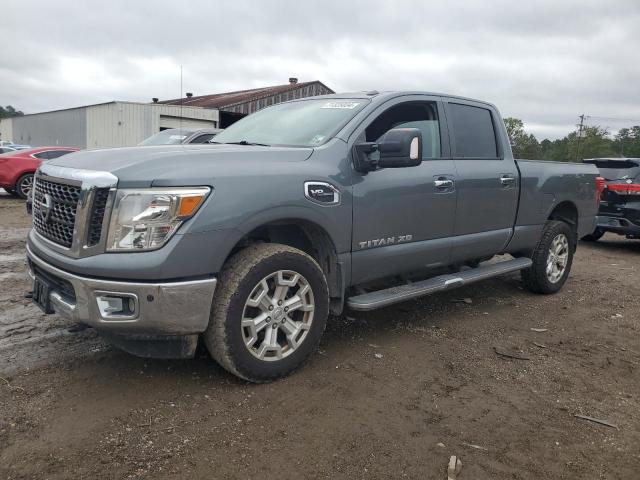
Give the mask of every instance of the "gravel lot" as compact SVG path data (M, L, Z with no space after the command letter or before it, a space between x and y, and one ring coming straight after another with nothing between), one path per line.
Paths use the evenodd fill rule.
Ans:
M537 296L522 290L517 274L370 313L348 313L330 321L319 352L303 370L280 382L256 386L237 381L203 354L190 361L153 361L136 358L107 347L91 330L70 335L62 319L43 315L22 296L29 286L25 278L24 245L29 222L22 202L0 194L0 479L134 478L380 478L445 479L449 456L458 455L464 464L459 479L640 479L640 242L607 235L598 244L580 244L569 283L555 296ZM580 419L574 415L594 417L615 424L615 428ZM514 359L495 354L495 347L529 359Z

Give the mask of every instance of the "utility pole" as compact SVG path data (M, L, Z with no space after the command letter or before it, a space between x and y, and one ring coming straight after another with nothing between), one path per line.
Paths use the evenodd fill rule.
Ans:
M580 161L580 145L582 134L585 116L586 115L582 114L579 116L580 120L578 136L577 145L576 157L576 161Z

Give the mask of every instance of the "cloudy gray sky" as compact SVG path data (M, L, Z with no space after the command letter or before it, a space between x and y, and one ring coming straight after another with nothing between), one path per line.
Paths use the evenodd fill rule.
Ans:
M614 130L628 124L640 124L640 0L443 1L409 0L377 1L325 0L321 2L266 0L202 1L112 0L107 2L66 0L0 0L0 105L10 104L29 113L113 100L148 101L155 96L165 99L180 96L180 65L183 65L184 90L198 95L285 83L291 75L303 81L319 79L337 92L374 89L416 89L457 94L496 102L504 116L520 117L535 136L555 138L571 130L582 112L590 116L588 124L600 124Z

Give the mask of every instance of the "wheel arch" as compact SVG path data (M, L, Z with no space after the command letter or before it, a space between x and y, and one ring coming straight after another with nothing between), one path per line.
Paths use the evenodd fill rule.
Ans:
M13 188L15 188L16 187L18 182L23 176L28 175L35 175L37 169L22 169L14 174L12 180L13 184Z
M225 260L225 264L236 252L256 243L276 243L290 246L298 249L308 254L319 264L325 275L331 299L331 311L335 314L341 313L343 302L343 294L345 286L344 268L338 258L335 243L327 230L316 222L306 219L292 217L266 221L252 228L239 239L231 249Z
M565 222L570 226L574 235L574 249L577 242L579 215L577 207L572 201L564 201L556 205L549 214L546 220L556 220Z

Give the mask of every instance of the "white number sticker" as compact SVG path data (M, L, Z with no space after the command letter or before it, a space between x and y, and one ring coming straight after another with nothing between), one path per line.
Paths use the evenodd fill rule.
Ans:
M329 102L323 105L321 108L326 109L353 109L360 104L357 102L341 102L337 101L335 102Z

